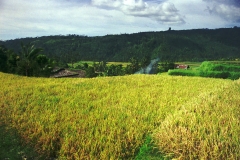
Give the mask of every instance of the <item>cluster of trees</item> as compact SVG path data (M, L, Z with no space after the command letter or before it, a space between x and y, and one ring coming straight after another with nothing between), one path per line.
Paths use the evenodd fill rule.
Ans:
M76 66L75 69L81 69L86 71L86 77L108 76L120 76L125 75L134 74L140 70L144 69L145 68L149 65L151 61L150 57L146 56L139 60L138 58L134 57L130 58L129 63L126 67L122 67L124 66L121 64L116 64L106 65L108 64L104 61L99 62L97 63L95 62L91 65L87 65L89 64L85 63L82 65ZM166 72L170 69L173 69L174 67L174 63L172 62L160 62L162 63L158 63L153 66L154 68L155 74L161 72Z
M47 57L46 55L42 54L43 49L35 47L33 44L29 43L25 45L21 42L21 50L17 54L12 50L7 49L5 46L1 45L0 48L0 71L3 72L16 74L25 76L44 77L49 77L55 65L61 65L61 63L56 63L56 61ZM151 56L145 56L141 58L135 57L130 58L129 63L125 68L122 64L116 64L107 65L106 61L101 61L97 63L94 62L91 66L86 63L75 67L75 69L80 69L86 71L86 77L107 76L120 76L128 74L133 74L142 69L147 67L151 61ZM165 72L169 69L173 69L175 63L163 62L154 66L156 69L155 73L161 72ZM66 66L62 65L62 67L68 67L66 64Z
M21 49L17 55L13 50L11 50L6 48L5 46L1 45L0 48L0 72L11 73L26 76L45 77L49 77L53 68L55 64L55 61L49 58L45 55L41 54L43 50L41 48L37 48L33 45L29 43L29 44L24 45L23 42L21 45Z
M142 68L145 68L150 62L150 57L146 56L139 60L139 59L134 57L130 58L130 64L129 64L125 67L124 68L122 64L115 64L107 65L107 62L105 61L101 61L97 63L95 62L94 61L92 65L88 65L87 63L84 63L81 67L81 65L76 66L75 69L81 69L86 71L86 77L106 76L120 76L128 74L133 74Z
M86 69L86 77L90 77L103 76L120 76L125 74L125 71L122 65L120 64L121 65L116 65L112 64L108 66L106 62L104 61L100 61L102 62L95 63L94 62L92 66L88 66Z

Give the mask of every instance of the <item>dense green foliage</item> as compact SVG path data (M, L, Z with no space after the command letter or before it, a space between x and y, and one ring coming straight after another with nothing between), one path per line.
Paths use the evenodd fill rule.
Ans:
M14 53L14 51L8 49L4 46L0 46L0 71L7 73L12 73L20 75L28 76L43 77L49 77L52 70L55 62L47 57L47 56L43 54L39 54L43 51L41 48L37 48L33 45L32 44L28 44L24 45L25 44L21 43L21 49L18 54Z
M200 65L200 66L199 70L204 71L217 71L232 72L240 72L240 62L236 61L235 64L233 61L232 63L228 62L212 62L206 61L204 62Z
M158 72L162 73L160 72L166 72L170 69L174 69L175 65L173 62L162 62L158 64Z
M194 70L180 70L182 69L169 70L168 73L169 75L173 75L190 76L197 76L206 77L217 78L230 79L234 80L240 78L240 64L232 62L233 63L227 62L214 62L204 61L200 66L200 67Z
M109 62L102 61L97 63L95 62L90 63L92 64L77 62L77 65L73 64L69 66L73 69L81 69L86 71L86 77L91 78L91 77L104 76L121 76L125 75L134 74L138 71L140 70L144 70L151 62L150 57L146 57L146 56L141 59L139 61L139 59L134 57L130 58L130 62L128 63L123 63L119 62L115 64L113 62L109 64L107 63ZM156 69L150 74L155 74L161 71L162 71L163 66L164 66L165 71L168 66L166 61L162 66L160 62L160 65L156 64L156 65L151 67L152 69ZM173 68L168 68L171 69ZM141 73L144 74L146 73Z
M240 40L240 28L228 28L211 30L209 29L200 29L176 31L147 32L131 34L112 35L108 35L100 37L91 37L74 35L62 36L63 35L55 36L50 36L10 40L0 43L6 46L6 47L14 49L16 52L20 50L20 42L24 42L26 44L32 42L37 47L43 48L47 56L61 62L68 63L82 60L101 61L118 61L126 62L133 57L137 57L140 59L146 55L152 59L158 57L159 57L161 61L190 61L221 60L232 60L240 57L240 48L239 44Z
M179 69L176 69L172 70L168 70L168 74L170 75L185 76L200 76L199 72L195 70L196 71L190 70L185 70Z
M56 62L46 57L46 55L38 53L44 51L40 48L35 48L35 46L30 44L24 45L21 42L21 50L18 55L13 52L9 50L4 46L0 46L0 63L1 61L0 71L8 73L15 73L20 75L40 77L42 76L49 77L51 72L56 64ZM121 63L108 65L106 61L101 61L97 63L95 62L87 63L83 63L77 62L77 66L73 61L68 64L66 63L62 65L58 62L59 67L69 68L73 70L77 69L78 70L85 70L86 77L91 78L89 77L106 76L116 76L129 74L133 74L142 69L142 70L146 68L149 64L151 60L149 56L145 56L140 59L135 57L130 58L130 62L124 68ZM159 66L157 65L150 67L156 69L150 74L156 73L159 71L167 71L168 65L165 61L164 65L160 65L160 69L156 68Z

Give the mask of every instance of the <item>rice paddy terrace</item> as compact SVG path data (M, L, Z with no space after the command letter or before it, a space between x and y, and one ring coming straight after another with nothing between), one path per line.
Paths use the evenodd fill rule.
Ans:
M0 73L1 88L0 93L0 124L16 130L26 144L32 147L41 155L48 157L55 157L59 159L152 159L168 158L191 159L240 159L240 93L240 80L230 80L194 77L177 77L165 75L134 75L118 77L102 77L90 79L74 78L70 79L64 78L59 79L49 78L29 78L8 74ZM152 151L143 152L146 145L156 148L157 152L153 155Z

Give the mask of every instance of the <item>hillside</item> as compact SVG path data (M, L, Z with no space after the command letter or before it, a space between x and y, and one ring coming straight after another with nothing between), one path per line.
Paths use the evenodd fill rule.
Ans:
M88 79L77 79L30 78L0 73L1 88L0 93L0 123L17 130L24 142L36 149L38 153L52 158L67 159L147 159L155 158L151 146L157 149L157 158L163 156L184 159L240 159L239 134L240 130L239 107L240 81L193 77L173 77L165 75L134 75L119 77L103 77ZM0 155L0 160L6 158Z
M22 42L26 44L32 42L37 47L42 47L46 55L65 63L75 61L85 60L98 61L122 61L127 62L132 57L137 57L140 59L145 56L149 56L153 58L159 57L161 61L193 61L216 60L235 60L236 58L240 59L240 48L239 44L240 40L240 28L234 27L235 28L213 29L215 30L205 29L183 30L179 31L171 30L172 31L149 32L136 33L132 34L110 35L99 37L91 37L75 35L70 35L64 36L60 35L56 36L50 36L18 39L5 41L1 41L0 45L5 45L8 49L13 49L17 52L20 48L20 43Z

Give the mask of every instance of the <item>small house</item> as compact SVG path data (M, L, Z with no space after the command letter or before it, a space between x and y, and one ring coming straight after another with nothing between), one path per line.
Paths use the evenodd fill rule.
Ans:
M52 72L51 76L49 77L54 78L64 78L62 77L69 78L73 78L77 77L81 78L85 77L85 71L80 70L76 70L72 71L67 69L61 68L55 68Z
M190 68L189 65L183 64L175 64L175 67L173 68L178 69L185 69L186 70Z

